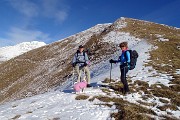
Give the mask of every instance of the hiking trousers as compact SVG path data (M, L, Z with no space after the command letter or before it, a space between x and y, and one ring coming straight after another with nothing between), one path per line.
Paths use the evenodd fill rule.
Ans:
M121 83L122 81L124 88L123 86L123 91L124 93L129 92L128 81L127 83L126 75L129 69L128 70L128 66L121 65L120 67L121 75Z
M89 67L87 66L85 66L81 68L77 65L76 64L75 69L78 75L78 79L77 82L78 82L82 81L81 76L82 72L85 72L87 83L90 84L90 74Z

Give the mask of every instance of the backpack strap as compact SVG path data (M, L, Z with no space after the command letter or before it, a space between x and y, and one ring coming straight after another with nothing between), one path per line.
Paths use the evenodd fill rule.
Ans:
M129 52L130 56L130 62L131 64L131 60L132 50L126 50L124 54L124 56L127 63L128 59L127 52Z
M126 50L124 54L124 56L126 60L127 63L127 58L128 60L127 55L127 51L129 50Z
M84 61L85 59L85 51L83 51Z

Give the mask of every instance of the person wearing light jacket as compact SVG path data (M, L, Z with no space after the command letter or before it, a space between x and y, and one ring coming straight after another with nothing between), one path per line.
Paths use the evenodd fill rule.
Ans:
M130 52L128 50L128 44L127 42L123 42L121 43L120 43L119 47L121 48L122 52L123 53L119 56L118 60L114 60L112 59L108 62L112 63L116 63L120 62L121 79L121 83L122 82L124 87L122 91L124 94L129 93L129 89L128 84L126 77L127 72L128 73L130 62Z
M87 54L84 50L84 49L83 45L80 45L79 48L75 54L72 61L72 65L75 69L78 75L78 79L77 82L80 82L81 78L82 71L83 72L85 72L87 80L87 87L91 87L90 82L90 73L89 68L88 66L90 62Z

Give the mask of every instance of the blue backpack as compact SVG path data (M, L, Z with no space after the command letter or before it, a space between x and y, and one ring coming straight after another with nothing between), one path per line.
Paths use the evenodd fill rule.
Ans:
M129 51L130 55L130 65L129 70L133 70L135 68L138 56L138 54L136 50L127 50L124 55L126 56L124 56L127 62L127 56L126 52Z

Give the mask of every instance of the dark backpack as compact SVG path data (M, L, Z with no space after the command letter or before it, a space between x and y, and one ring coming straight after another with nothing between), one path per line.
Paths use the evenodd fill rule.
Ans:
M76 55L76 61L79 61L77 59L79 55L78 53L80 52L77 50ZM85 59L85 51L83 51L84 61Z
M138 56L138 54L136 50L127 50L125 53L125 58L127 62L127 57L126 52L129 51L130 55L130 65L129 70L133 70L135 68Z

